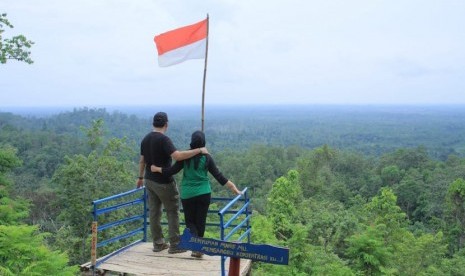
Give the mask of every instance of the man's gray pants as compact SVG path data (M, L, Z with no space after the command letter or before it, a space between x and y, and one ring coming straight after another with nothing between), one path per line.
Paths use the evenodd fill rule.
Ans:
M150 227L154 246L162 244L165 242L164 236L162 231L161 222L162 210L163 212L163 205L167 213L169 240L171 246L177 246L180 240L179 227L179 192L177 186L176 181L166 184L162 184L146 179L145 182L145 186L147 190L149 207L150 215L149 213L150 223Z

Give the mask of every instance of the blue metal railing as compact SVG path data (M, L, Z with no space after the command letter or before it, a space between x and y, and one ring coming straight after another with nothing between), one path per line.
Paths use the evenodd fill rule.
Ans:
M94 273L97 267L111 257L141 242L147 242L147 227L148 223L147 218L148 213L147 196L145 188L143 187L105 198L93 201L93 226L93 239L97 240L97 234L105 230L132 223L134 228L125 231L126 232L99 242L92 242L92 258L91 267ZM207 223L207 226L214 226L220 228L220 239L223 241L228 241L234 236L236 241L240 242L246 237L249 244L251 231L250 220L251 216L250 205L250 200L247 193L247 187L242 191L243 195L239 195L234 198L212 198L210 202L227 202L225 206L219 210L209 210L208 213L217 213L219 216L219 223ZM105 256L97 260L97 249L105 246L109 244L141 234L141 232L143 237L127 244ZM111 221L100 226L98 224L100 215L109 216L111 212L131 207L135 207L138 211L138 213L115 221ZM225 275L225 263L226 257L222 256L221 263L222 275ZM128 200L123 202L113 203L116 200ZM99 207L103 204L108 205L104 207ZM141 210L137 209L140 204ZM136 221L141 221L140 225Z
M139 188L130 191L93 201L93 223L97 226L93 234L93 237L97 238L97 233L114 227L123 225L140 220L141 222L136 229L131 229L127 232L111 238L99 242L92 245L92 266L93 272L102 263L111 257L140 242L145 242L147 239L147 214L146 191L144 188ZM132 207L132 206L142 205L140 213L133 216L104 224L100 226L98 224L99 216L125 208ZM143 237L116 250L109 254L97 260L97 249L118 241L140 234L141 232ZM136 198L129 201L98 209L100 205L135 195Z
M228 204L218 211L218 215L220 216L220 239L223 241L228 241L232 238L234 234L239 234L239 237L234 240L237 242L241 242L247 236L247 242L250 243L250 235L251 231L250 222L251 215L250 206L250 201L248 197L247 188L242 191L243 197L239 195L232 199ZM225 265L226 257L221 255L221 266L222 276L226 275L225 274ZM238 206L239 210L231 211L232 208L240 202L240 200L244 202L243 206ZM225 223L226 215L229 214L234 214L228 219ZM238 221L236 225L232 224L241 218L241 216L246 216L242 220ZM243 233L239 233L239 230L246 228ZM233 228L228 232L226 231L230 228Z

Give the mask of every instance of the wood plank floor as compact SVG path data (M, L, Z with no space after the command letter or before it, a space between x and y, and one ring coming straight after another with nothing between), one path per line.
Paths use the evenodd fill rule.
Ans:
M191 251L178 254L168 254L167 250L160 252L152 252L152 243L140 243L117 255L112 257L98 267L102 271L133 275L187 275L192 276L221 275L221 265L219 256L214 256L204 255L202 259L190 257ZM251 267L251 261L246 259L241 259L241 275L246 275L249 271ZM82 271L90 268L90 262L81 266ZM229 263L229 258L225 262L226 275L228 275Z

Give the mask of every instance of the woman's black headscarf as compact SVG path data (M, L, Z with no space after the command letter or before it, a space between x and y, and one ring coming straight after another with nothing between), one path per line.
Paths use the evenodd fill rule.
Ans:
M205 147L206 144L205 137L204 133L201 131L196 131L192 134L191 139L190 148L193 149L198 148ZM187 163L187 166L188 168L192 160L194 161L194 168L197 169L198 169L200 159L202 155L200 154L198 154L190 159Z

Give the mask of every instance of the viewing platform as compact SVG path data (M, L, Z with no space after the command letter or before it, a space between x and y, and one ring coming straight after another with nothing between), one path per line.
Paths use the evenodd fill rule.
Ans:
M233 266L229 267L230 257L226 254L222 256L218 254L204 254L202 258L191 257L191 248L185 247L188 251L183 253L169 254L167 249L161 252L152 252L153 245L147 237L148 220L147 197L145 188L138 188L130 191L93 201L93 212L91 252L91 261L80 266L82 275L187 275L192 276L199 275L226 275L230 272L235 275L246 275L250 272L252 260L248 259L241 259L239 266L235 256ZM246 187L241 194L233 198L212 198L212 202L220 205L218 209L208 211L210 215L217 214L211 218L213 222L207 222L207 227L214 227L219 229L219 239L214 243L220 243L225 246L233 246L246 240L246 244L250 244L250 233L251 229L250 222L251 212L248 207L250 203ZM117 249L110 253L104 248L111 244L115 244ZM109 233L108 229L115 229ZM198 248L194 250L204 252ZM227 244L230 239L233 243Z

